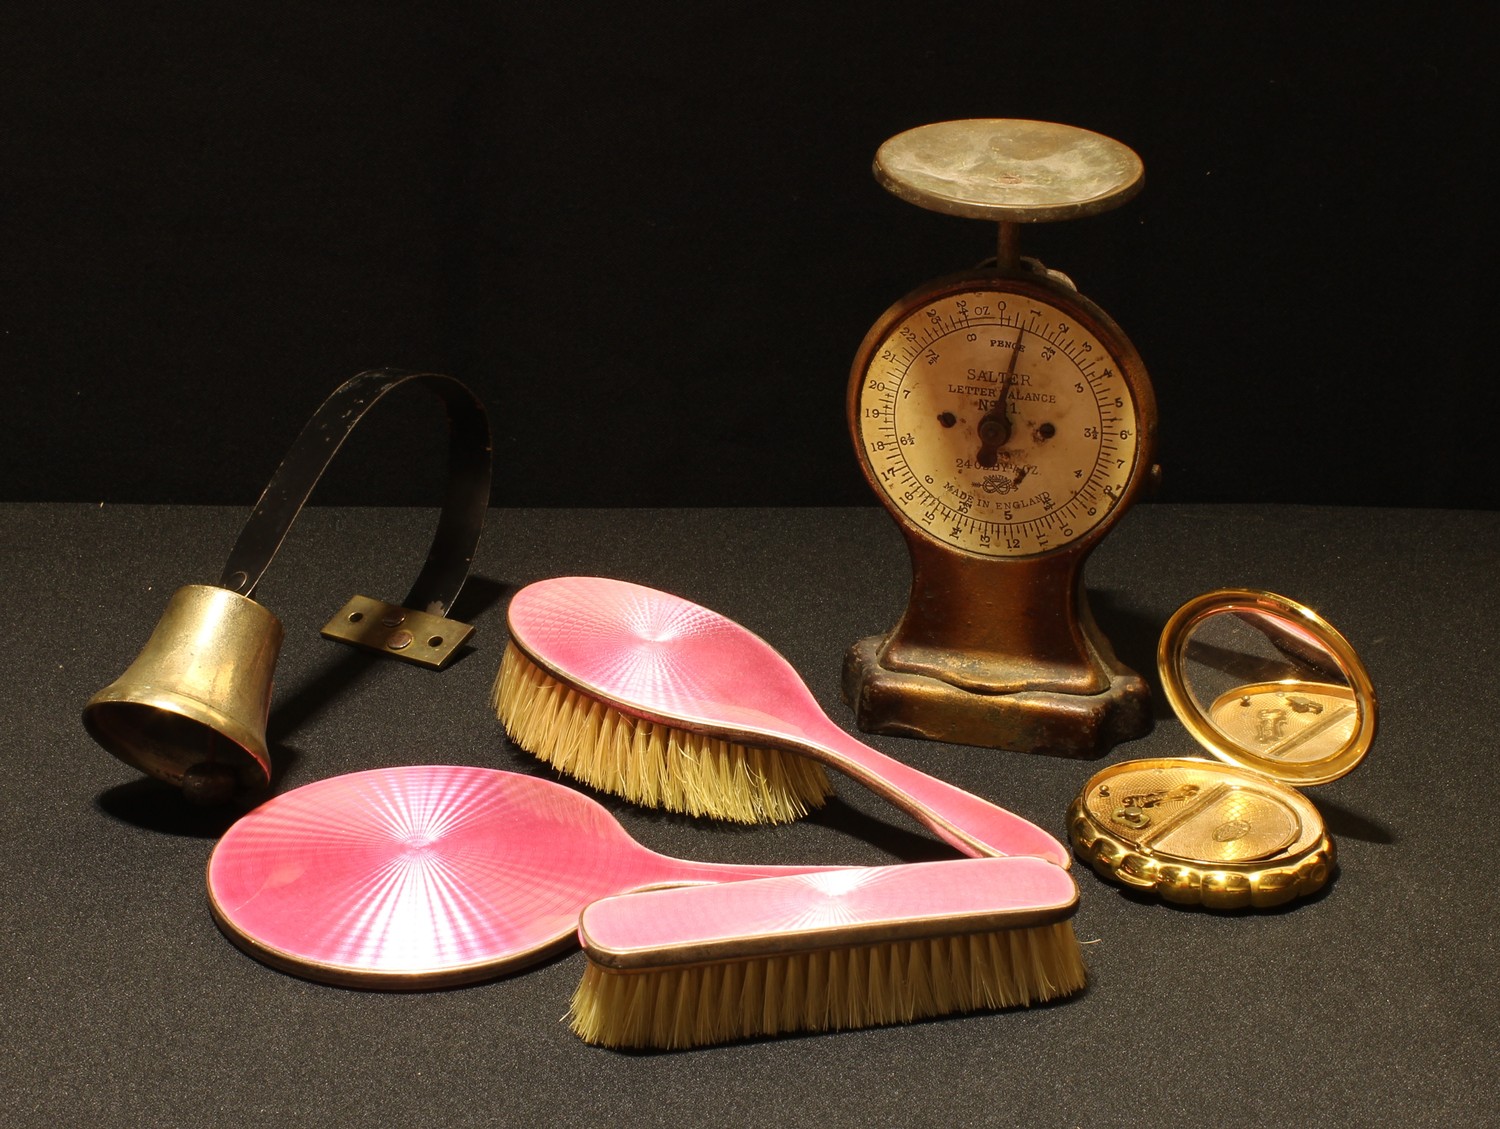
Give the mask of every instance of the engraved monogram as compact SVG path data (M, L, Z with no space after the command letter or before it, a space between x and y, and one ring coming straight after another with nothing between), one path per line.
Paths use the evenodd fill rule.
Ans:
M1267 708L1257 712L1257 723L1256 740L1263 744L1277 743L1285 738L1286 711L1279 708Z
M1122 801L1123 808L1146 809L1153 808L1168 802L1179 802L1196 796L1202 789L1199 784L1184 784L1170 790L1160 789L1145 793L1127 795Z
M1120 801L1121 805L1113 811L1112 817L1115 821L1137 830L1146 827L1153 821L1148 811L1166 803L1180 802L1198 795L1201 790L1201 785L1189 783L1170 789L1159 789L1148 792L1125 795ZM1109 797L1108 785L1100 788L1101 797Z
M1250 823L1242 819L1234 819L1219 825L1212 833L1213 840L1220 843L1232 842L1244 837L1250 833L1252 829Z

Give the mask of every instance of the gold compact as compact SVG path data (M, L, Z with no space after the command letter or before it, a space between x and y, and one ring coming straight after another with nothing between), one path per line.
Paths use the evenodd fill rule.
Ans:
M1197 742L1217 758L1150 758L1113 765L1092 776L1068 810L1068 833L1079 856L1106 878L1174 902L1222 909L1273 906L1314 892L1326 884L1335 852L1317 808L1294 787L1327 783L1349 773L1366 755L1376 731L1376 697L1366 669L1344 637L1314 611L1292 600L1264 591L1226 589L1201 595L1181 607L1166 624L1158 648L1158 666L1169 703Z

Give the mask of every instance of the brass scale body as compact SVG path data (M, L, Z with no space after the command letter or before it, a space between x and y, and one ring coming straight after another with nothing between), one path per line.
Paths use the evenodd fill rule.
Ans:
M862 730L1029 752L1092 756L1151 728L1146 681L1119 661L1091 614L1082 573L1088 555L1157 472L1152 462L1158 415L1142 359L1117 325L1063 276L1017 254L1017 225L1090 215L1124 202L1141 187L1142 163L1126 146L1086 130L1040 122L981 119L924 126L888 140L875 159L876 178L898 197L933 210L1000 223L994 266L936 280L898 302L871 327L854 361L848 393L849 424L864 475L903 533L911 554L912 582L907 608L892 631L855 642L846 655L842 688Z

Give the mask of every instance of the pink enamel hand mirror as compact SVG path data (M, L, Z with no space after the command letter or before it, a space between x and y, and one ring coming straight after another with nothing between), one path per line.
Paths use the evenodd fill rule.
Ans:
M352 987L399 989L440 987L468 983L514 971L574 942L580 911L598 898L644 888L809 873L833 868L695 863L658 854L632 840L606 808L571 788L534 777L496 770L457 766L420 766L370 770L315 782L272 799L237 821L218 843L208 863L208 891L214 919L237 946L264 963L308 979Z

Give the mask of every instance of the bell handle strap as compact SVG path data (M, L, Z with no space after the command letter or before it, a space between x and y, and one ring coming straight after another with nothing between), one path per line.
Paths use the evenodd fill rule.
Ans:
M445 617L469 573L489 502L492 460L490 431L484 406L464 384L447 375L382 369L363 372L344 383L325 400L304 427L259 498L228 557L218 586L251 597L292 525L335 455L364 415L384 396L407 383L418 383L445 403L448 425L448 479L445 499L425 564L402 604L407 608Z

